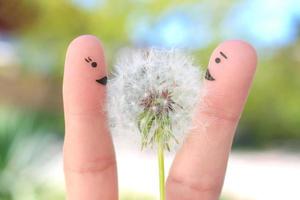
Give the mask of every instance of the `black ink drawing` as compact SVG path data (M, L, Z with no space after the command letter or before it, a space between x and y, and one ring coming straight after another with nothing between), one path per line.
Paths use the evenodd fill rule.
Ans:
M217 64L221 62L221 60L218 56L215 60L215 61ZM220 50L220 55L224 57L226 60L227 58L227 56L221 51Z
M214 81L215 79L210 73L208 68L205 75L205 79L206 79L210 81ZM218 65L221 61L221 58L217 57L216 56L215 61ZM226 59L229 58L221 51L219 52L222 57Z
M97 68L97 63L93 61L90 57L89 57L85 58L85 60L86 62L91 64L91 66L95 68L96 66Z
M88 63L90 63L93 68L97 67L97 63L93 61L93 60L89 57L83 59ZM101 78L96 80L96 82L101 83L99 84L106 85L107 83L107 76L105 76Z
M104 78L98 79L95 81L99 83L101 84L104 85L108 84L107 83L107 76L102 77Z
M212 76L209 71L209 70L208 68L205 75L205 79L209 80L210 81L214 81L215 80Z
M221 50L220 53L226 60L227 58L227 57Z
M220 63L221 61L221 60L218 56L215 60L216 63Z

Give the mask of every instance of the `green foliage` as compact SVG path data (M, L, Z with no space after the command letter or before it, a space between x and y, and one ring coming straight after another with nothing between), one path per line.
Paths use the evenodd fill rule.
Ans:
M299 50L300 44L299 42L295 43L295 47L279 50L275 56L270 59L265 59L261 58L253 85L239 128L239 134L237 134L236 142L236 146L243 147L277 147L299 148L300 140L300 108L299 104L300 100L300 93L298 92L300 87L300 81L299 76L300 72L299 65L299 60L293 55Z
M60 143L57 137L51 133L51 129L49 126L49 119L37 114L19 110L19 111L12 108L1 108L0 109L0 189L0 199L7 200L22 199L19 197L36 196L43 185L39 183L39 178L32 172L42 168L52 157L54 152L55 156L58 150L54 150L54 144L59 145Z
M19 51L26 70L29 73L33 71L44 73L49 73L53 76L61 76L62 72L66 48L69 42L78 35L87 34L93 34L99 36L104 43L109 63L112 61L112 54L116 52L118 48L128 43L133 31L134 27L129 25L135 23L139 18L133 16L140 15L159 16L164 10L175 5L184 4L180 1L156 0L138 4L127 1L115 0L111 1L107 1L100 6L86 10L81 8L74 4L71 0L67 1L43 1L31 0L26 3L36 8L36 17L34 23L19 33L21 43ZM191 2L195 1L186 1L185 4Z

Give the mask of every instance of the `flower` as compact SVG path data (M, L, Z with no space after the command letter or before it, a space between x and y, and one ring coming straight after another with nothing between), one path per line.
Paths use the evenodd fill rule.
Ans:
M202 84L201 79L203 74L199 67L195 66L192 57L177 49L163 50L165 49L149 48L151 49L130 50L126 50L121 53L115 65L115 69L112 73L113 77L109 79L107 86L107 98L108 96L107 107L110 127L112 134L128 133L140 135L142 148L150 146L151 147L159 143L163 145L164 149L170 150L171 146L178 143L178 138L186 132L191 125L191 119L194 109L202 94Z

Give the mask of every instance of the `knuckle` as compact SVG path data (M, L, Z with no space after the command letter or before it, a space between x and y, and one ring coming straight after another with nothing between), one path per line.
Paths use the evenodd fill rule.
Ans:
M65 161L64 164L64 169L65 173L75 173L80 175L91 174L98 174L102 173L111 168L117 167L116 166L116 161L114 155L108 155L110 156L105 156L97 158L93 160L89 160L81 161L77 163L74 162L72 163Z
M210 103L208 104L206 104L200 107L200 114L205 116L206 117L211 119L228 123L235 123L239 120L240 116L239 112L236 111L231 107L218 106L218 104Z
M237 115L235 115L223 110L214 108L215 109L210 108L202 112L202 114L212 119L225 122L231 123L235 123L239 118L239 116Z
M221 190L221 185L223 184L219 184L217 181L211 180L213 181L208 181L200 180L196 182L193 182L184 177L180 178L172 176L169 176L167 180L167 185L166 183L167 190L172 192L176 191L179 193L176 193L176 198L180 199L189 200L193 200L196 198L200 198L206 196L214 197L210 199L212 199L217 200L220 194Z

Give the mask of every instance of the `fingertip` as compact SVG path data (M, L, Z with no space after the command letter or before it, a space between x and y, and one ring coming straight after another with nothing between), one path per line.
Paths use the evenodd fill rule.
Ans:
M239 117L242 110L250 88L256 70L257 60L257 56L255 48L250 44L241 40L227 40L218 45L212 54L206 74L207 81L205 83L207 94L206 92L205 101L212 105L204 109L209 110L224 115L225 112L227 118L235 119Z
M209 69L206 76L207 80L213 80L213 82L221 81L232 82L249 81L253 75L256 69L257 63L257 54L255 48L249 43L242 40L227 40L218 45L212 54L209 63Z
M90 44L95 45L95 44L101 46L102 49L102 44L99 38L93 35L87 34L83 35L81 35L73 39L70 43L68 47L68 50L73 49L71 48L82 47L83 44L85 46Z
M105 97L105 86L107 79L107 71L105 62L104 51L100 40L96 36L90 35L82 35L72 40L67 49L64 72L63 91L64 101L64 105L65 111L69 111L73 113L82 113L100 111Z
M71 41L67 49L65 64L65 68L74 65L74 62L79 61L84 64L85 58L91 57L94 56L98 58L101 65L103 66L105 65L104 54L103 46L101 41L96 36L92 35L80 35Z
M215 50L216 51L218 51L220 49L227 49L233 53L231 54L237 55L239 56L235 58L239 58L241 61L245 61L250 64L248 66L255 69L257 65L257 53L255 48L251 44L246 41L237 39L233 40L227 40L221 43Z

